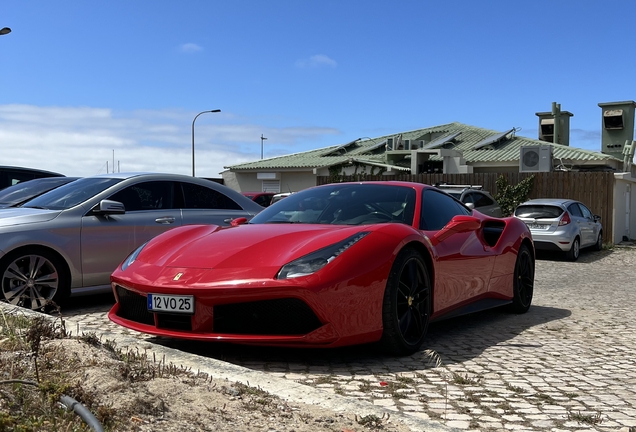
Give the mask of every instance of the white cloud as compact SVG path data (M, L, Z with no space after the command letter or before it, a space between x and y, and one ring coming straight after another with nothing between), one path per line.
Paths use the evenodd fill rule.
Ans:
M0 144L3 150L2 164L28 167L58 172L71 176L88 176L106 172L107 161L110 172L113 167L113 150L115 168L123 172L138 171L165 172L191 174L192 150L191 124L196 113L179 110L170 110L119 112L103 108L81 107L41 107L29 105L0 105ZM265 151L266 158L306 150L316 147L303 147L303 143L339 133L333 128L274 127L252 124L244 118L239 125L231 113L218 113L199 118L195 126L195 152L196 172L197 176L216 177L228 166L260 159L260 134L269 138L266 144L284 149L284 153L273 154L273 148Z
M329 67L333 68L337 67L337 62L329 57L325 55L321 54L317 54L312 56L307 59L301 59L296 62L296 66L300 68L310 68Z
M186 43L180 46L180 51L186 53L194 53L200 51L204 50L203 49L202 47L194 43Z

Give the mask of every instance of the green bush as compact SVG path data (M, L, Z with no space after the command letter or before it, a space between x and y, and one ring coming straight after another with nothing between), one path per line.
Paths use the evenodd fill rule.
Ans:
M497 189L497 193L495 197L501 208L503 216L506 217L512 215L516 207L523 202L528 200L528 197L533 186L534 177L533 175L514 185L509 185L506 178L503 176L498 177L496 181Z

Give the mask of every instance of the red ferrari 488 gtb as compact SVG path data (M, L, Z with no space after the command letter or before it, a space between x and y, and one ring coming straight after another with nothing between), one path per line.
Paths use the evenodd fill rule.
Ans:
M196 225L177 227L150 240L129 255L110 277L117 302L109 312L111 321L140 332L176 338L278 346L328 347L377 342L394 355L414 354L422 346L430 321L505 305L514 313L524 313L530 308L533 292L535 259L532 238L525 224L516 218L491 218L468 208L449 195L425 184L403 182L332 183L300 191L269 207L248 222L244 217L233 221L231 227Z

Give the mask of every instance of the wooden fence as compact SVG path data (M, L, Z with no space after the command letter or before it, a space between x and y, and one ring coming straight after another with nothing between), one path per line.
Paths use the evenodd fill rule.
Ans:
M497 192L496 180L501 176L505 177L509 185L514 185L532 175L535 179L528 199L541 198L568 198L580 201L586 205L595 214L601 216L604 234L603 243L612 243L613 213L614 204L613 199L614 175L610 172L549 172L545 173L489 173L467 174L427 174L387 176L383 175L375 176L366 175L362 178L358 176L349 176L341 177L336 181L355 181L366 180L383 181L396 180L423 183L432 185L444 182L465 185L480 185L494 196ZM334 178L320 175L317 179L317 184L334 183Z

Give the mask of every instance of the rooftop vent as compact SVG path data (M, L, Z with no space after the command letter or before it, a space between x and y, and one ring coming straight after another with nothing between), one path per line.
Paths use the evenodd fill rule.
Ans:
M608 154L622 160L624 155L623 151L626 142L631 142L634 137L634 122L636 106L636 102L632 101L625 101L621 102L599 103L598 105L602 110L602 138L601 149L602 153Z
M551 112L537 112L536 114L539 118L539 134L538 139L544 141L569 146L570 130L570 118L574 115L567 111L561 111L560 104L553 102Z

